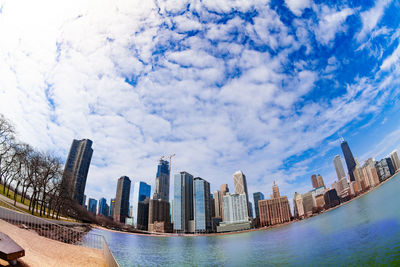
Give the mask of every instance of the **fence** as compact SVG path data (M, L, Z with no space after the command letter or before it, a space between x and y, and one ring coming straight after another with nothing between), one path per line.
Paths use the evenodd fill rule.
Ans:
M119 266L112 254L103 236L88 232L88 226L84 224L80 224L68 222L55 222L28 214L14 206L0 199L0 219L24 229L33 230L41 236L65 243L96 249L102 249L108 266ZM75 229L77 228L81 228L81 230Z

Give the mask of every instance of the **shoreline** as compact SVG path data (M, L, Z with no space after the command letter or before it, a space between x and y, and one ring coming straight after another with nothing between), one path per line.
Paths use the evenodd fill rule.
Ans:
M349 200L329 209L325 210L318 214L300 220L298 219L287 222L281 224L277 224L272 226L267 226L258 228L254 228L246 230L218 233L194 234L187 234L165 233L154 233L150 232L146 233L137 233L121 231L110 229L97 225L91 225L92 228L113 232L125 234L137 235L141 236L162 237L191 237L210 236L214 236L231 235L257 231L266 231L272 229L289 225L293 223L304 221L318 216L334 210L343 206L363 196L364 196L378 188L399 174L400 174L400 171L397 171L395 174L380 183L376 186L354 197Z

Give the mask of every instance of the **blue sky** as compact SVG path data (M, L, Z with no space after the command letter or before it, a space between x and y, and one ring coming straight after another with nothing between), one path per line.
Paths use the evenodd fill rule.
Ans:
M154 186L157 162L160 156L176 153L172 165L172 172L186 171L210 181L212 191L225 182L233 189L233 173L240 169L246 174L250 193L260 191L269 196L273 180L277 181L282 194L292 197L295 191L305 192L311 189L310 175L320 173L328 186L336 179L332 162L334 155L341 154L339 137L344 136L360 163L370 157L381 158L400 146L399 89L400 63L400 5L398 1L312 1L308 0L264 1L68 1L64 3L21 1L0 1L0 112L15 123L19 138L42 150L50 150L65 160L73 138L90 138L94 143L94 153L86 187L86 195L97 198L114 196L118 176L127 175L134 181L142 180Z

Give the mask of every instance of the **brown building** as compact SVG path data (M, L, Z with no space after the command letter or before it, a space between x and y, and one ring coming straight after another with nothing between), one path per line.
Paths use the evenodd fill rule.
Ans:
M312 184L313 188L318 188L318 184L317 177L314 173L311 177Z
M225 196L229 191L228 184L223 184L222 186L221 184L219 198L220 209L221 207L220 214L223 222L224 220L224 211L223 200L223 196Z
M318 187L325 187L323 179L321 175L319 174L318 173L317 180Z
M287 222L289 222L291 218L291 214L288 200L286 196L265 200L259 200L258 205L259 205L260 221L260 226L262 227L266 226L270 226Z
M274 180L273 188L272 186L273 194L272 193L271 198L278 198L280 197L279 188L276 184Z
M172 226L170 218L170 203L166 201L160 199L156 200L152 199L149 203L149 210L148 227L148 231L153 232L169 233L172 232Z

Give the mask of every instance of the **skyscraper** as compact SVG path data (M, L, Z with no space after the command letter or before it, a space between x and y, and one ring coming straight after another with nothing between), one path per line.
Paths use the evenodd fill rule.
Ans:
M232 194L227 193L223 198L224 206L224 221L217 226L217 232L236 231L248 229L252 226L249 220L249 215L248 206L246 198L246 194Z
M210 185L207 181L197 176L194 180L193 189L194 207L195 233L201 233L210 232L212 227L211 214L211 210L210 203L211 205L210 192Z
M128 176L123 176L118 179L114 209L114 221L125 223L125 220L127 216L128 218L129 208L129 199L130 193L131 181Z
M294 210L294 217L299 219L300 218L304 218L305 216L304 208L303 204L303 200L302 195L297 192L296 191L293 198Z
M394 169L396 171L400 169L400 161L398 155L397 150L394 150L394 151L390 153L390 158L391 158Z
M84 194L88 172L93 152L92 145L92 141L88 139L78 140L74 139L72 143L64 169L62 181L63 193L76 201L81 205L84 205Z
M348 170L349 178L350 176L350 182L355 181L355 178L353 172L356 166L356 163L352 153L347 142L343 139L342 138L341 147L342 151L345 159Z
M138 215L138 210L139 202L143 202L146 198L150 198L151 186L144 182L140 181L137 182L135 182L133 192L132 214L134 227L137 227Z
M220 193L217 189L213 194L215 206L215 217L220 218L221 218L221 210L220 197Z
M169 162L161 159L159 162L157 170L155 186L155 191L153 195L153 199L157 200L159 199L170 202L169 201L169 197L170 179L170 175Z
M260 192L255 192L254 194L253 192L253 197L254 201L255 209L256 218L259 218L259 212L258 201L260 200L264 200L264 195Z
M180 174L175 174L174 181L174 213L173 211L174 219L173 219L174 223L173 227L175 232L189 233L189 221L194 221L193 202L193 176L186 172L180 172Z
M219 193L220 201L220 212L222 219L223 222L224 220L224 209L223 196L225 196L229 191L228 184L222 184L220 188L220 195Z
M99 201L98 213L99 215L108 216L107 202L105 198L101 198Z
M110 217L114 218L113 214L114 212L115 198L111 198L110 201L109 216Z
M318 184L317 177L314 173L311 177L312 184L313 188L317 188L318 186Z
M97 210L97 200L90 198L89 197L88 204L88 211L94 214L96 214Z
M234 184L234 190L235 194L246 194L246 201L248 208L248 215L250 218L250 210L248 196L247 184L246 177L243 173L243 172L239 170L233 174Z
M340 178L346 177L345 172L343 167L342 162L340 155L336 155L333 161L337 176L339 181L342 179Z
M321 175L319 174L318 173L317 179L318 187L325 187L323 179Z

